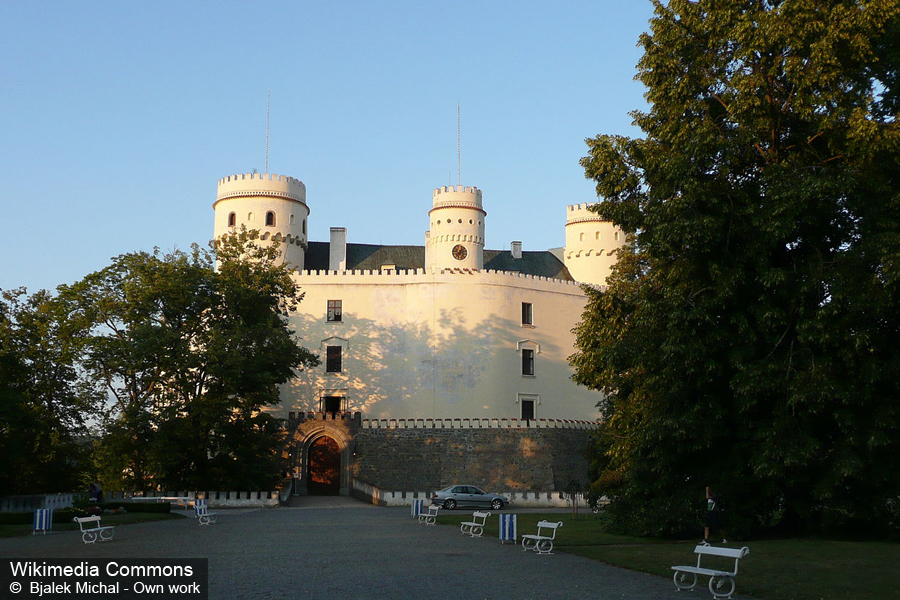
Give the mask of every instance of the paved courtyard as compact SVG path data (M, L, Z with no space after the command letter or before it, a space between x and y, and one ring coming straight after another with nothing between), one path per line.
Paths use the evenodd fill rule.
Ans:
M705 600L711 597L705 587L689 594L675 592L671 580L628 571L563 553L543 557L491 538L472 539L447 526L425 527L409 516L409 508L381 508L344 498L302 498L297 507L220 511L219 524L201 528L193 518L119 526L114 541L85 546L78 532L58 532L50 535L0 539L0 558L209 558L210 599L277 598L361 600L418 598L424 600L543 600L564 599Z

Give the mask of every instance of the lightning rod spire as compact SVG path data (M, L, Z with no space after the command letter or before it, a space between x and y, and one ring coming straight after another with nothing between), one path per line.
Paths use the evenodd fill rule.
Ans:
M457 105L457 169L458 181L457 185L461 187L461 153L460 130L460 103L458 100Z
M270 94L271 90L267 90L267 104L266 127L265 152L265 173L268 174L268 165L269 143L270 114Z

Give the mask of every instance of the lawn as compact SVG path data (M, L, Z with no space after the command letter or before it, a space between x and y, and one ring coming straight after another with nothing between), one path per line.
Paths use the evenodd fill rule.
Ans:
M733 541L725 545L731 547L749 546L750 554L742 560L736 581L738 594L753 596L765 600L885 600L899 597L893 572L900 561L900 544L880 542L860 542L805 538L801 539L773 539ZM536 523L541 520L563 521L563 527L558 530L553 551L572 553L602 562L671 579L673 573L670 567L677 564L695 564L696 560L693 549L699 539L679 541L613 535L604 531L602 523L594 515L548 514L524 513L517 516L518 535L536 532ZM438 523L458 527L459 523L470 518L472 513L460 512L438 516ZM498 537L498 519L490 518L485 529L484 536ZM702 578L697 588L706 591L706 578Z

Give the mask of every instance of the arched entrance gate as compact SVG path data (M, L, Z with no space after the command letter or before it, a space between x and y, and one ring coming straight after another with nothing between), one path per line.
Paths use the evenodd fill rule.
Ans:
M338 495L340 491L340 483L341 461L340 449L336 441L330 437L324 435L312 441L307 450L307 465L306 469L307 493L311 495Z
M361 422L360 413L292 413L289 419L289 426L292 430L288 452L292 460L291 469L294 475L294 495L349 495L352 453L350 447Z

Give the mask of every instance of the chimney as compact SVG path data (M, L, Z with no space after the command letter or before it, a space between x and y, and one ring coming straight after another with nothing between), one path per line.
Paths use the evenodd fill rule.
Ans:
M336 271L341 271L346 270L346 246L347 232L346 228L340 227L331 227L330 232L329 259L329 270Z
M522 259L522 241L512 241L511 244L511 253L513 259Z

